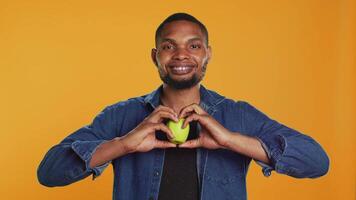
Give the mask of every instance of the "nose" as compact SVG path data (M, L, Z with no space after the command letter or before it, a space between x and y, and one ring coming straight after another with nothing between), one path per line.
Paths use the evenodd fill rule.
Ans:
M173 56L173 59L178 60L190 59L189 58L190 56L188 51L186 49L182 48L177 48Z

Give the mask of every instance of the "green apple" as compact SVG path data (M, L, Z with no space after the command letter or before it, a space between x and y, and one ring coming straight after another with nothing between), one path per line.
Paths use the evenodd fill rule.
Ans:
M184 143L187 139L189 134L190 127L188 123L185 128L182 129L182 125L183 125L185 119L183 118L182 118L178 120L180 121L178 122L176 122L172 120L170 120L167 122L167 126L172 132L175 137L174 139L170 139L170 143L171 142L175 144L180 144Z

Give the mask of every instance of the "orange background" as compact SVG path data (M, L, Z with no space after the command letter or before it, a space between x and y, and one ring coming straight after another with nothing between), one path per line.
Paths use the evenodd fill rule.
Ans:
M0 167L0 199L87 199L112 199L112 167L107 168L95 182L88 178L66 187L46 188L37 182L36 173L37 167L47 150L72 132L89 123L107 105L151 92L161 83L156 70L150 59L150 51L154 44L154 32L159 23L171 13L179 11L189 12L205 23L210 33L213 56L203 83L207 87L233 99L246 100L271 117L315 138L326 150L331 160L330 170L327 175L318 179L297 179L274 173L268 178L263 176L259 166L252 162L248 179L248 199L280 200L284 199L295 200L335 199L342 200L354 200L356 192L355 158L356 68L355 62L356 44L356 2L349 0L306 0L290 1L282 0L222 1L218 4L208 1L149 1L90 1L0 0L0 100L1 116Z

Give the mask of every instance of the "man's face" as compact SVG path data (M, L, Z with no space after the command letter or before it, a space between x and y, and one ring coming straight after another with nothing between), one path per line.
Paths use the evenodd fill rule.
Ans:
M211 51L205 42L205 36L197 24L187 21L180 20L171 22L165 25L158 40L156 49L152 49L152 58L158 69L161 80L170 86L177 89L182 89L189 88L199 83L205 75L206 67L211 55Z

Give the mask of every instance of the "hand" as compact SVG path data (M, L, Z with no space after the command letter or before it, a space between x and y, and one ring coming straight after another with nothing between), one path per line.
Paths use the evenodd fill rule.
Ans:
M189 116L185 120L183 124L183 129L190 121L198 121L201 126L201 131L198 138L193 140L190 140L178 146L180 147L189 148L205 147L209 149L226 148L232 134L230 131L225 128L197 104L191 104L180 111L179 118Z
M160 130L167 134L168 138L173 138L174 136L170 129L166 125L162 123L163 119L167 118L172 120L178 122L177 114L174 111L174 110L168 107L160 105L135 128L122 138L125 148L128 153L137 152L146 152L151 150L154 148L163 148L176 147L176 145L170 142L166 141L157 140L154 132Z

